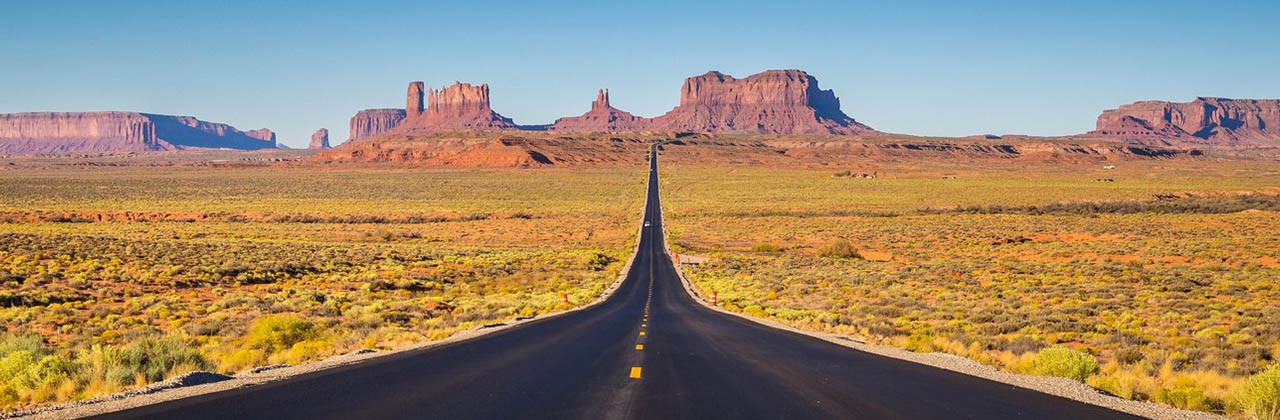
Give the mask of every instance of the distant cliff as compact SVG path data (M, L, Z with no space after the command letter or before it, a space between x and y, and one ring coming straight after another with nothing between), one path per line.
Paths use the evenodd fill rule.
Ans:
M129 112L37 112L33 113L0 114L0 153L48 153L176 150L198 148L219 148L253 150L277 147L275 135L271 130L263 129L244 132L226 124L208 122L187 116L175 116Z
M399 125L406 117L406 111L402 109L365 109L357 112L350 120L350 140L359 140L378 136L390 131Z
M1179 103L1160 101L1142 101L1105 111L1099 116L1095 130L1088 134L1119 139L1133 143L1156 144L1181 144L1236 145L1242 146L1267 144L1280 145L1280 100L1209 98L1197 98L1191 102Z

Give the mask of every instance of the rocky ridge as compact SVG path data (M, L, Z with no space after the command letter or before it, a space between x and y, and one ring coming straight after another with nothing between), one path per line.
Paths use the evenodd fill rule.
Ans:
M1190 102L1180 103L1161 101L1141 101L1104 111L1098 118L1096 128L1089 135L1119 139L1131 143L1169 145L1185 145L1189 144L1239 146L1262 145L1280 145L1280 100L1212 98L1200 97Z
M193 117L113 111L103 112L44 112L0 114L0 153L28 154L32 153L109 152L127 152L196 149L234 149L253 150L277 147L275 133L268 129L241 131L227 124L203 121Z

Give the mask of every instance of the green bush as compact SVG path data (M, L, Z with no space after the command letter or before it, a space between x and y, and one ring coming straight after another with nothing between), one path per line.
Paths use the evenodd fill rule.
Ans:
M37 356L42 356L51 352L49 349L38 335L23 335L7 334L0 338L0 359L16 351L26 351Z
M824 246L818 249L817 254L819 257L848 259L860 259L861 257L856 248L850 241L842 239L830 245Z
M99 378L109 383L124 386L135 385L140 377L149 382L163 380L169 375L180 369L195 370L209 369L211 365L195 348L178 338L148 338L140 339L123 346L107 346L97 345L79 352L76 358L76 364L88 370L91 376Z
M274 353L288 350L295 344L314 338L318 331L312 323L294 315L273 315L261 317L256 320L251 328L247 341L250 347L264 350L270 353Z
M1191 383L1192 384L1174 384L1173 386L1159 389L1152 398L1156 401L1171 405L1178 408L1190 410L1205 411L1216 408L1214 402L1210 400L1203 390Z
M1266 369L1248 378L1238 389L1235 396L1235 401L1240 410L1251 418L1259 420L1275 420L1280 419L1280 364L1274 364Z
M1097 360L1091 355L1064 347L1051 347L1042 350L1033 358L1030 373L1043 376L1051 376L1067 378L1083 382L1090 376L1098 372L1099 368Z

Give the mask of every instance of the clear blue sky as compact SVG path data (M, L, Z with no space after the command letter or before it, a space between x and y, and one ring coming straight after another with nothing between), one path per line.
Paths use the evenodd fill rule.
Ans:
M714 68L739 77L772 68L806 69L841 98L844 111L878 130L927 135L965 135L981 133L1067 134L1090 130L1099 111L1138 99L1188 100L1196 96L1280 98L1280 3L1274 0L1204 1L943 1L681 2L400 2L351 0L335 2L212 1L193 6L171 1L6 2L0 13L0 112L118 110L190 115L247 129L270 127L290 146L304 146L315 128L330 128L334 144L346 138L348 118L359 108L402 106L407 81L422 80L435 87L458 80L491 84L493 108L525 125L586 112L597 88L608 87L615 106L643 116L657 116L676 105L682 79Z

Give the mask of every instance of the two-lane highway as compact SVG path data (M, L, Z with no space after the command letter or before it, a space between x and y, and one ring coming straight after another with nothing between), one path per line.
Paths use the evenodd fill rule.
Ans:
M674 419L746 418L779 419L819 418L864 419L893 418L948 419L960 418L1099 419L1131 416L1095 406L940 369L858 351L799 334L774 329L708 309L685 292L664 249L656 157L651 160L644 228L628 276L614 295L597 306L448 345L397 354L268 384L203 395L109 414L102 418L244 419L391 418L448 419L605 418Z

